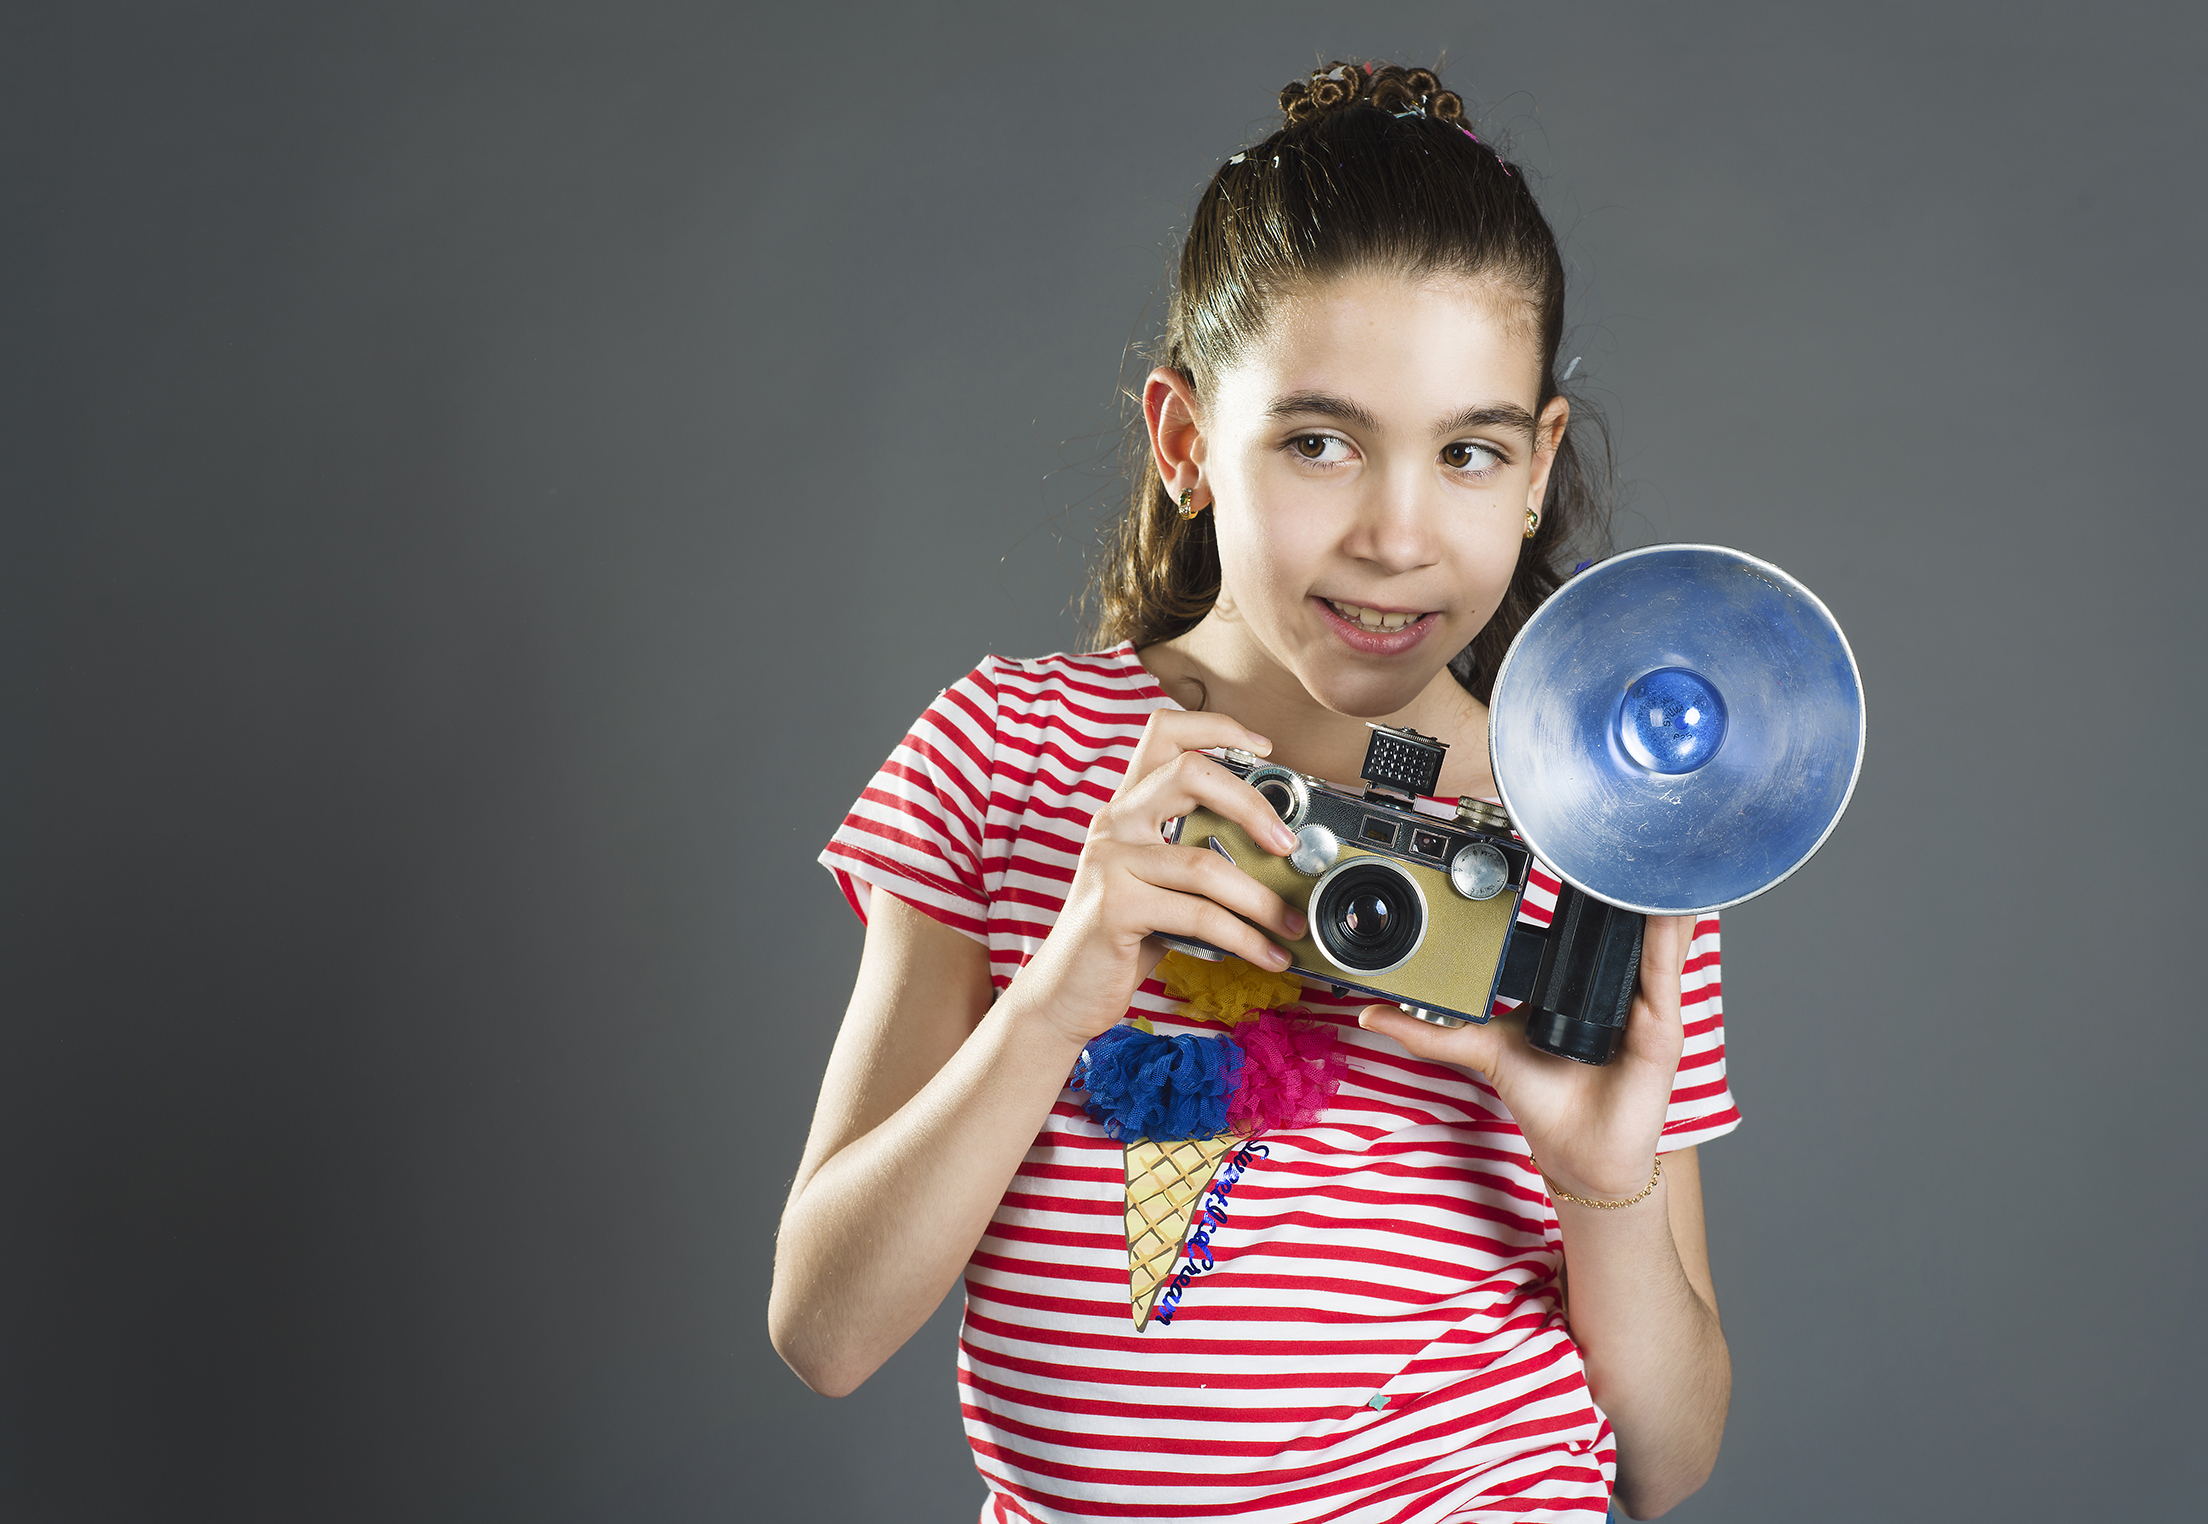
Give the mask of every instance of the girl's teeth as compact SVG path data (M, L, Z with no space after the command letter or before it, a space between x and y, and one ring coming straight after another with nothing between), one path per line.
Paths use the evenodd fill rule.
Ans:
M1420 617L1409 613L1383 613L1378 611L1335 603L1330 600L1331 606L1343 617L1365 628L1390 633L1400 630Z

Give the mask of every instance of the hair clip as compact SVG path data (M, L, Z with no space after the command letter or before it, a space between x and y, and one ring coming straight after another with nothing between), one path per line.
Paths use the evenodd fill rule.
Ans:
M1226 161L1229 165L1243 163L1246 157L1246 152L1237 152Z
M1582 357L1575 356L1560 379L1560 383L1569 380L1578 367Z

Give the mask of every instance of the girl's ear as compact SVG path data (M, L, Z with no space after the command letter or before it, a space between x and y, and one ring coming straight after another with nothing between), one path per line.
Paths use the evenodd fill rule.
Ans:
M1535 432L1533 467L1528 490L1527 511L1540 513L1545 494L1546 483L1569 419L1569 403L1561 394L1550 400L1537 421Z
M1177 501L1183 491L1193 492L1189 507L1196 510L1208 505L1204 475L1205 445L1197 400L1187 377L1175 369L1161 368L1152 371L1146 381L1143 394L1144 418L1161 480L1168 494Z

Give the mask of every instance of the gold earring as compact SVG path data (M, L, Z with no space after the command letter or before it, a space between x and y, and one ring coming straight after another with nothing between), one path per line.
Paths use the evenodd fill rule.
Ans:
M1530 540L1534 537L1539 523L1539 513L1532 509L1528 509L1526 515L1526 525L1523 538Z
M1185 489L1179 494L1178 503L1179 516L1183 519L1193 519L1200 510L1192 504L1193 488Z

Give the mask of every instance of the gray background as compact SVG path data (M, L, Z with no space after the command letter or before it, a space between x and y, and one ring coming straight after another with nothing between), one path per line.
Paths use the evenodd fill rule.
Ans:
M1533 169L1575 273L1573 354L1615 424L1629 497L1620 540L1716 539L1772 558L1820 591L1850 631L1872 696L1870 757L1849 819L1808 870L1726 921L1731 1073L1748 1123L1705 1155L1713 1255L1738 1381L1723 1460L1682 1520L2053 1518L2186 1508L2204 1411L2198 881L2202 26L2135 6L1203 5L743 8L682 4L8 7L0 54L0 1518L971 1520L980 1497L957 1427L951 1307L854 1398L816 1399L775 1360L763 1330L773 1228L860 942L814 851L913 714L984 651L1038 653L1077 640L1064 606L1115 493L1122 352L1150 330L1174 234L1215 163L1266 127L1278 85L1338 52L1432 60Z

